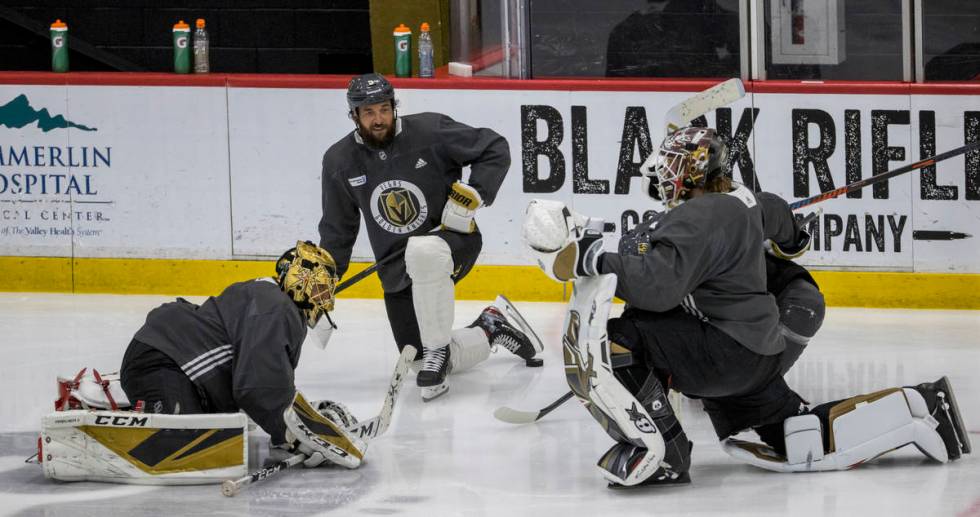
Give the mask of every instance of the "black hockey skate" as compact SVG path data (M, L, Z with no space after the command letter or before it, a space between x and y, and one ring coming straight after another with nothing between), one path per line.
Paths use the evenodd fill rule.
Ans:
M479 327L486 332L491 347L502 347L525 360L527 366L532 367L543 366L543 360L534 358L537 351L527 334L510 323L501 310L494 306L488 306L469 327Z
M630 486L623 485L616 483L608 483L607 488L614 490L632 490L641 488L666 486L675 485L685 485L691 483L691 478L689 472L684 472L679 474L668 471L661 468L651 477L636 485Z
M443 347L435 349L424 349L422 357L422 365L417 376L417 384L422 390L422 395L423 401L429 401L445 393L448 389L448 384L446 378L450 370L450 347L447 345Z
M937 420L939 424L936 429L946 446L949 460L955 460L960 458L962 454L969 454L972 450L971 443L948 378L945 376L933 383L923 383L913 387L924 397L931 416Z
M631 490L641 488L691 484L691 477L689 471L690 466L689 462L690 454L693 449L693 442L687 440L687 459L682 462L683 472L677 472L669 468L660 467L648 478L638 484L629 486L613 482L608 483L607 488L615 490ZM682 432L681 436L686 440L686 436ZM676 444L682 448L684 444ZM613 453L613 448L607 454ZM645 451L645 449L638 449L638 451Z

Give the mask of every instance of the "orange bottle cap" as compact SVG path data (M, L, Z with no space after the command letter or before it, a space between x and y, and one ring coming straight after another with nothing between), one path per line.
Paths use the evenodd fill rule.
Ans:
M67 29L67 24L63 22L60 19L56 19L56 21L50 25L51 29Z
M405 25L404 24L400 24L393 30L397 33L411 33L411 29Z
M426 32L430 31L430 26L427 22L423 22L421 25L420 29L421 31Z
M205 28L205 20L202 18L198 18L196 21L196 28L201 29Z
M175 30L188 30L190 29L189 25L182 20L178 20L180 21L174 25L173 28Z

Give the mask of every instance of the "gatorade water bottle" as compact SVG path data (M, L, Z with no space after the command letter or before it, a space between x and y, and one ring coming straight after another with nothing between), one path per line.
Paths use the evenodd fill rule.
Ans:
M68 29L66 24L59 19L50 25L50 34L52 49L52 70L55 72L68 72L69 68L68 35Z
M209 45L208 34L205 28L205 20L200 18L196 20L196 28L194 32L193 46L194 73L209 73Z
M189 42L190 38L190 27L181 19L173 28L174 64L174 70L176 73L183 74L189 73L191 65Z
M418 46L419 58L419 78L434 78L434 53L429 23L421 23Z
M395 73L396 77L411 77L411 30L403 24L399 24L395 29L393 33L395 46Z

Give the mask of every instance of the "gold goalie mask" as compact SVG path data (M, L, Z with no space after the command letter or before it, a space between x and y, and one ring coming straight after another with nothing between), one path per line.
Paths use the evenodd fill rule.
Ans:
M310 328L314 328L321 317L334 308L334 293L337 284L336 267L334 259L328 252L308 241L298 241L295 247L285 252L278 260L276 264L277 277L279 286L296 304L302 311Z

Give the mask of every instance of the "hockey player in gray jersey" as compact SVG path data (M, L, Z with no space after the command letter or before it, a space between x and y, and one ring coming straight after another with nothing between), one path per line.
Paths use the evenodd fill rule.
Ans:
M523 228L524 240L546 273L559 281L576 281L564 340L567 375L573 390L616 443L599 461L599 468L612 487L688 482L692 448L665 395L669 388L701 400L725 451L741 460L776 471L845 469L912 442L931 458L945 462L971 450L948 379L906 388L896 388L810 408L783 380L785 343L775 298L768 292L765 260L761 251L766 235L777 236L777 245L786 245L798 236L779 235L777 220L765 222L766 213L758 196L727 178L728 148L711 128L684 128L667 137L658 151L647 191L664 201L668 211L628 238L619 253L603 252L601 226L557 202L536 200L529 205ZM607 320L613 294L628 302L622 317ZM730 437L748 428L757 431L765 445L737 441Z
M497 307L487 307L469 327L454 330L454 285L469 273L482 249L482 236L473 218L477 209L492 204L511 162L506 139L490 129L469 127L437 112L398 116L394 88L379 73L355 77L348 86L347 102L356 129L326 150L322 164L322 218L319 224L320 245L334 255L340 276L347 270L362 216L376 261L403 252L404 257L378 266L387 313L397 346L413 345L421 349L422 359L417 379L424 400L431 400L447 390L446 374L470 368L488 357L492 347L500 346L526 360L529 366L541 365L533 356L541 347L528 338L529 328L507 299L499 297ZM470 166L470 176L464 181L461 169Z
M307 454L306 466L315 466L327 461L351 468L359 465L365 449L364 443L343 428L355 421L342 404L327 401L307 402L294 386L294 373L308 328L313 328L333 307L336 282L336 265L328 253L309 242L298 242L297 246L285 252L276 264L276 278L261 278L229 285L219 296L210 297L199 306L181 298L152 310L126 350L120 372L122 388L131 402L141 401L148 412L174 414L225 413L244 412L270 435L270 445L278 449Z

